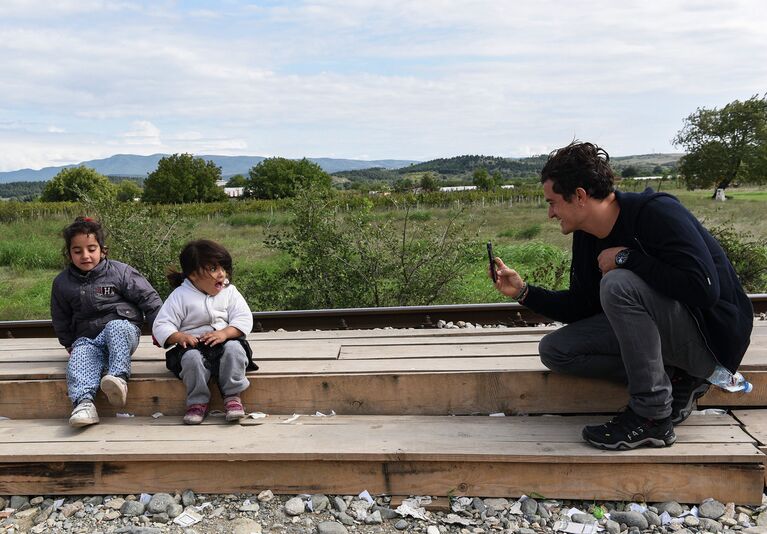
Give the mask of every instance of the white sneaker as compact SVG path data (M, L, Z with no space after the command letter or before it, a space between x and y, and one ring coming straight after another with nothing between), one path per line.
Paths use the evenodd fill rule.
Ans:
M100 387L107 397L108 400L111 405L117 407L124 407L126 403L128 388L126 381L119 377L111 375L105 375L100 382Z
M79 403L73 410L69 420L69 424L74 427L82 427L99 423L99 417L95 406L92 401L86 400Z

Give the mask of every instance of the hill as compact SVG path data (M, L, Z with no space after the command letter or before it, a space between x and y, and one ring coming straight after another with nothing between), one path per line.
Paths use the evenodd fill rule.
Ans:
M143 177L155 170L160 159L168 154L156 154L147 156L124 154L118 154L108 158L85 161L77 164L37 169L23 169L14 171L0 172L0 183L4 183L24 181L45 181L49 180L64 168L79 166L87 166L106 176ZM415 163L413 160L395 160L391 159L367 161L362 160L325 158L307 158L320 165L328 174L346 170L361 169L375 167L394 169ZM238 174L247 174L250 168L256 165L266 158L259 156L237 156L199 155L206 160L211 160L222 169L222 176L228 177Z

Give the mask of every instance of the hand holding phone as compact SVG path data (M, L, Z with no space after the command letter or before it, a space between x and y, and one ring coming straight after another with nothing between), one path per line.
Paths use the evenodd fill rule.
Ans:
M488 241L487 245L487 249L489 261L489 268L492 279L495 284L497 281L497 276L496 265L493 252L492 243Z

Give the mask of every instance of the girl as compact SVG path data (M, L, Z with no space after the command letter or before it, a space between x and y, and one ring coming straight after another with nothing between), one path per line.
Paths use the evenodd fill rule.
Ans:
M166 353L166 367L184 381L187 393L185 424L200 424L207 414L210 397L210 391L207 384L211 377L216 378L224 401L227 421L236 421L244 417L245 413L239 394L251 385L245 375L246 370L256 370L257 366L253 363L251 349L244 337L253 327L252 314L245 300L227 278L232 275L232 258L224 247L210 240L196 240L187 244L180 253L181 273L173 271L167 277L174 290L163 305L153 326L153 334L159 346L177 345Z
M90 218L79 217L63 230L63 237L65 242L64 253L70 263L53 281L51 297L51 313L53 326L60 343L66 348L70 355L67 367L67 379L68 395L74 406L69 422L72 426L80 427L98 423L99 419L93 400L100 386L113 406L122 407L126 403L131 356L138 346L141 326L145 320L151 324L163 303L156 291L140 273L130 266L107 258L103 229L99 223Z

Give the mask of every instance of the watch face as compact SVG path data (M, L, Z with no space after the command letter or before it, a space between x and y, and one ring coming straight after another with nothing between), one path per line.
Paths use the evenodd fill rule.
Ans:
M628 259L629 251L625 249L618 252L615 257L615 261L616 265L624 265Z

